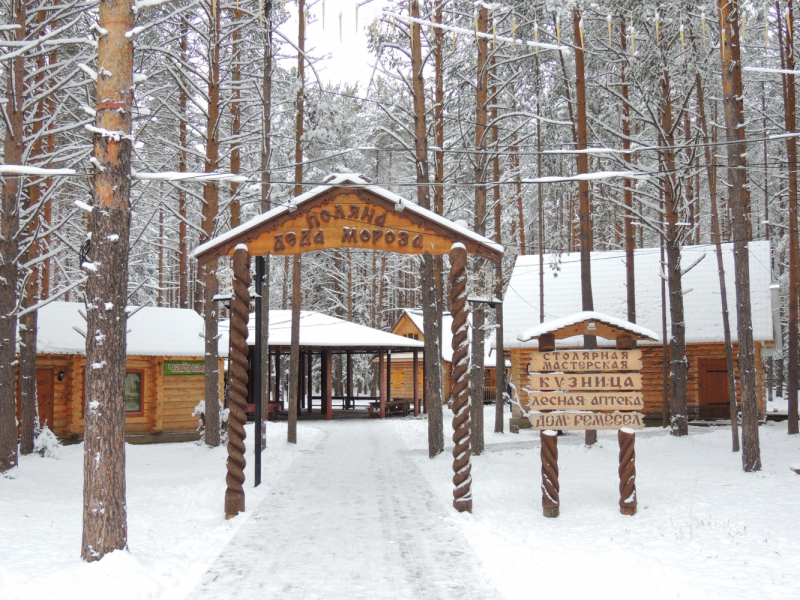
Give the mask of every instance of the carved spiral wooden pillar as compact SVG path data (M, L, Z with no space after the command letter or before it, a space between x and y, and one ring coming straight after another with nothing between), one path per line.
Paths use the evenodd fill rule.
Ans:
M248 389L248 348L247 341L250 298L248 289L251 281L249 269L250 257L246 246L237 246L233 258L233 295L231 301L230 347L229 368L230 383L228 429L228 452L225 501L225 512L228 519L245 510L245 497L243 488L245 461L244 429Z
M560 487L558 479L559 475L559 471L557 461L558 456L557 443L557 432L552 430L545 430L540 432L541 445L542 499L543 514L545 517L554 518L559 516L560 508L560 500L559 495Z
M630 515L636 514L637 510L637 503L635 483L636 472L635 469L635 435L634 431L626 428L623 428L618 431L618 440L620 448L619 459L619 475L620 481L619 485L620 497L619 505L621 514Z
M451 370L452 380L453 439L455 446L453 451L454 489L453 506L460 512L472 512L471 479L471 448L470 444L471 410L469 361L468 319L469 311L467 300L467 274L466 270L467 256L466 248L460 242L452 245L449 257L451 263L450 280L450 309L453 320L451 330L453 335L452 342L453 357Z

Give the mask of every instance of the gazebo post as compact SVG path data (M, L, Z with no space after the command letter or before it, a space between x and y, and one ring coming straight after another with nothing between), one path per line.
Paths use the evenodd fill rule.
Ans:
M427 387L425 384L426 379L425 356L425 351L423 348L422 355L423 378L422 393L422 406L423 414L428 414L428 409Z
M346 409L350 409L353 395L353 374L352 369L353 365L352 360L352 352L348 351L346 357L347 384L346 385Z
M325 367L326 361L326 350L322 349L320 353L321 380L320 399L320 414L323 415L326 413L326 392L328 385L328 375Z
M307 365L307 413L310 414L312 413L313 405L313 366L314 354L310 350L308 354Z
M412 377L413 393L414 417L419 416L419 409L418 376L418 350L414 349L413 354Z
M379 394L380 418L385 418L385 392L384 385L385 387L384 364L384 353L382 349L379 352L378 384Z
M245 461L245 437L246 409L248 390L248 347L247 342L250 299L248 289L251 281L249 268L250 258L247 247L236 247L233 259L233 293L231 301L231 321L230 332L231 350L229 358L229 372L231 380L229 399L228 436L228 453L225 500L224 505L227 520L245 510L245 495L243 490Z
M298 390L297 413L299 417L302 413L302 408L305 401L305 371L304 366L306 358L306 352L301 351L299 356L298 379Z
M386 365L386 391L385 395L387 404L392 402L391 383L391 348L387 348Z
M281 367L280 348L277 348L275 354L275 389L276 401L280 403L281 410L285 409L284 408L284 403L283 398L281 392Z
M332 408L332 351L328 349L324 351L324 367L326 383L324 391L326 408L326 419L331 421L333 417Z
M463 244L457 243L452 246L450 254L451 269L449 278L450 286L450 311L453 318L451 329L453 354L451 366L452 382L453 440L455 444L453 451L453 485L453 507L460 512L472 512L471 479L471 404L470 389L468 324L469 308L467 301L467 274L466 270L467 258L466 248Z

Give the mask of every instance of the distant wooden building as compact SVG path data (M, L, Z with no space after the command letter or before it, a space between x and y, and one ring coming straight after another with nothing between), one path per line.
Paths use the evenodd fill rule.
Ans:
M334 403L340 402L343 410L354 409L357 404L367 402L375 409L385 408L381 413L385 417L386 407L404 399L404 411L425 410L422 388L415 398L412 385L408 383L409 394L399 394L393 376L395 372L394 357L401 355L412 356L415 351L421 366L424 349L421 342L314 311L300 311L299 328L300 367L299 372L299 413L312 414L316 401L321 414L332 420L334 416ZM284 411L290 383L281 365L288 366L291 348L291 310L270 309L269 314L269 334L270 402L280 406ZM354 386L354 357L359 355L383 357L384 367L380 374L375 369L377 396L372 396L358 393ZM255 411L253 364L255 338L255 317L251 315L248 322L249 368L248 414ZM334 355L339 355L344 372L342 393L334 395L332 361ZM220 321L220 343L227 346L230 333L230 320ZM319 394L313 394L314 383L313 370L317 356L319 360Z
M412 394L413 358L410 353L392 355L392 394L398 397L402 397ZM451 371L452 353L452 318L449 313L444 313L442 327L442 375L443 399L448 400L452 386ZM410 339L424 342L424 334L423 315L421 310L406 308L403 312L390 332ZM484 402L493 402L496 397L496 371L495 356L488 340L485 345L484 368ZM424 379L420 360L418 381L421 391Z
M685 269L700 260L683 278L688 370L687 392L688 415L690 419L727 419L729 397L717 262L714 246L684 246L681 261ZM512 361L511 381L514 398L519 401L527 376L530 351L537 349L537 342L525 335L528 330L539 323L539 255L518 256L506 293L504 307L504 343L506 354ZM774 349L773 310L770 289L770 254L767 240L749 243L750 280L753 332L755 342L756 378L759 413L763 416L766 404L764 359ZM580 254L570 253L544 257L544 322L558 319L581 310ZM624 250L591 253L593 301L595 310L622 319L627 319L626 263ZM636 323L661 335L662 324L660 252L658 248L644 248L635 250ZM638 342L642 352L645 413L649 419L662 419L663 349L659 342ZM732 244L723 244L723 250L738 396L738 355L734 267ZM557 341L558 348L571 349L584 347L582 338L574 337ZM667 340L670 335L669 305L667 304ZM598 339L601 348L605 341Z
M205 395L203 320L196 312L186 309L145 307L138 310L128 320L126 377L125 386L126 418L126 436L130 442L178 441L197 438L198 418L191 413ZM81 313L85 310L83 303L52 302L39 310L36 377L40 424L48 426L58 437L75 440L83 437L84 423L86 358L84 337L78 330L85 331L86 323ZM224 388L220 369L220 391Z

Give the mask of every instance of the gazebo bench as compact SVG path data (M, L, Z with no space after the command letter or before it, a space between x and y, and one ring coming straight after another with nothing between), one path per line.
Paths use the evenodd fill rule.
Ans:
M403 416L407 416L411 407L413 406L413 400L409 399L400 399L396 398L385 403L385 409L386 413L393 412L402 412ZM380 401L369 402L368 409L368 415L372 416L374 410L380 411Z

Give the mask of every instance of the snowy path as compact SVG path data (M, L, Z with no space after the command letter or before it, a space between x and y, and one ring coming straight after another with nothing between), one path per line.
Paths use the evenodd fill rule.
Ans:
M360 420L326 423L322 428L324 437L314 449L302 453L284 475L274 484L272 493L253 511L252 517L225 548L189 598L305 598L495 599L500 597L484 575L481 564L454 522L446 517L445 512L390 423Z

